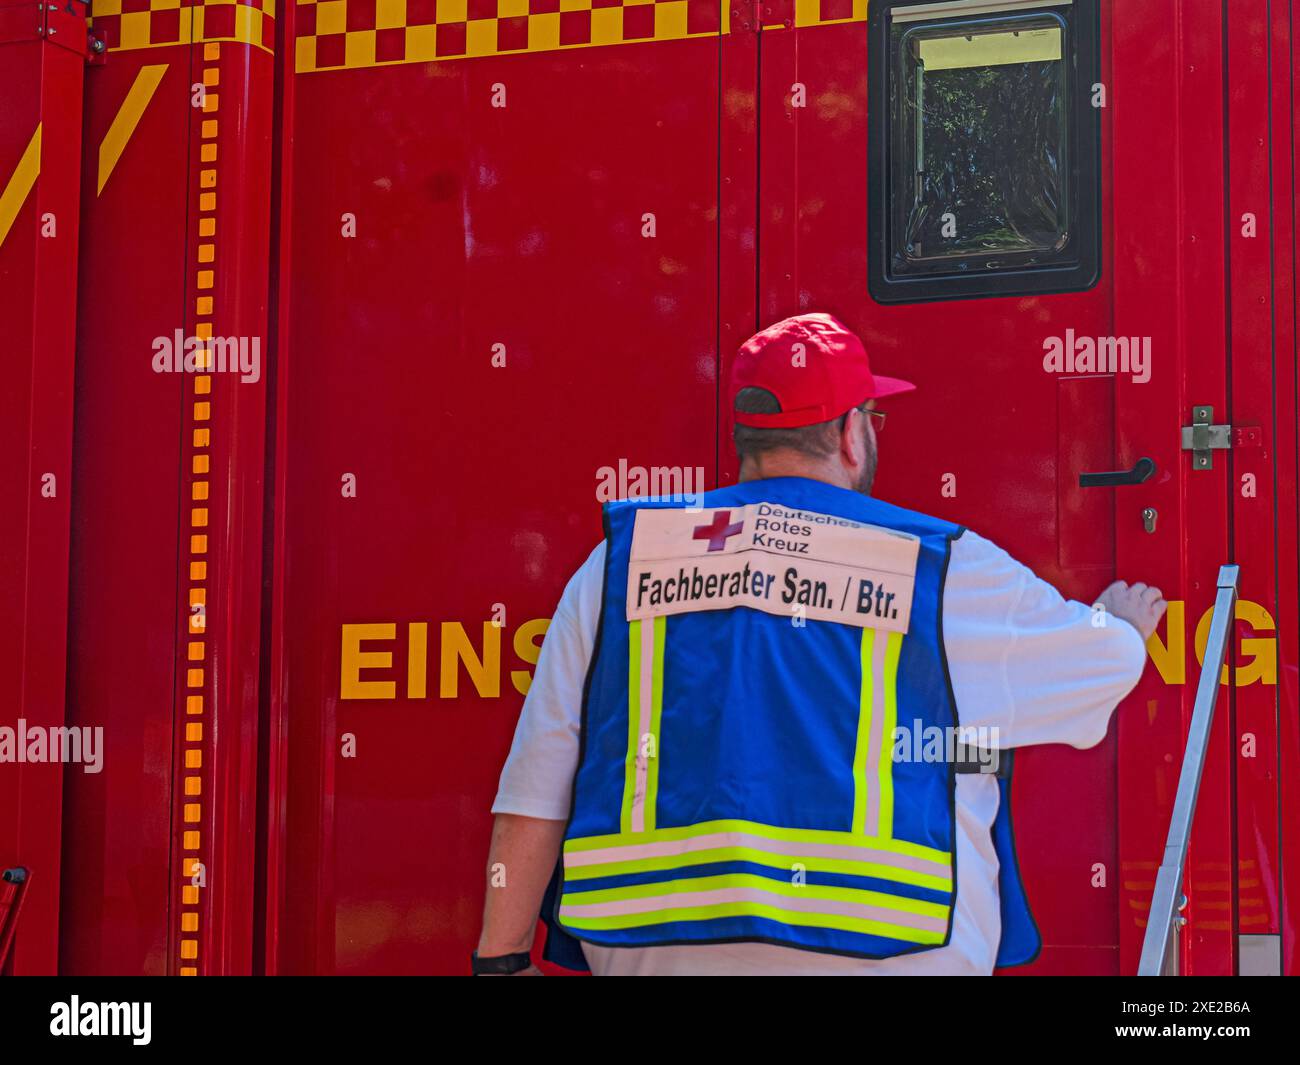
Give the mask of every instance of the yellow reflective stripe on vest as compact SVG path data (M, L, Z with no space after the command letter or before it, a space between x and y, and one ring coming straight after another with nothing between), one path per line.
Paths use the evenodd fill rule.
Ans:
M941 943L946 934L951 907L864 890L789 883L751 874L738 873L584 892L564 892L559 913L564 925L577 929L609 930L675 921L706 920L732 916L758 916L790 925L831 928L917 943Z
M654 830L659 773L659 733L662 710L663 658L666 618L662 617L629 623L628 742L620 828L624 833Z
M888 838L893 830L893 806L892 753L897 714L897 676L902 634L863 629L860 654L861 676L859 720L853 767L854 791L853 832L865 836Z
M888 637L885 666L885 687L883 741L878 767L880 791L880 819L876 834L889 837L893 835L894 828L893 817L894 810L893 761L894 736L897 723L898 670L902 641L902 633L890 633Z
M800 864L808 871L854 875L915 885L941 891L952 891L952 854L904 841L866 837L848 832L784 829L745 821L725 820L635 834L606 835L566 841L564 848L564 875L567 882L617 875L668 870L709 863L741 861L789 870Z
M912 899L867 889L838 887L782 881L751 873L727 873L711 876L679 879L586 891L565 892L565 906L593 905L613 902L650 899L660 895L699 892L732 887L751 887L790 897L817 899L830 902L856 903L943 922L945 926L950 908L947 904Z
M661 616L653 619L653 652L651 682L651 699L650 725L648 737L643 738L644 756L647 760L645 800L646 808L644 830L653 830L656 825L656 816L661 748L660 740L663 698L663 664L667 617Z

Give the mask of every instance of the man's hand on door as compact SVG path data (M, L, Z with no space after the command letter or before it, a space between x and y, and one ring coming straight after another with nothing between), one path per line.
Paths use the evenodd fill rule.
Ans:
M1123 581L1115 581L1103 591L1096 601L1104 607L1107 612L1128 622L1136 628L1145 640L1149 639L1168 606L1160 590L1139 581L1131 585Z

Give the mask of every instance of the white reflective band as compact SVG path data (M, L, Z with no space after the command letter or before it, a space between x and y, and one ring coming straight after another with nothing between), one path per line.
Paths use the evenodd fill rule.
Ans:
M847 832L779 830L780 836L747 832L748 822L713 822L682 829L664 829L645 834L641 840L627 836L608 836L566 841L563 858L566 878L581 878L728 860L754 860L788 867L792 859L805 858L845 864L845 870L859 875L901 879L913 883L925 883L916 877L932 878L940 891L951 886L951 854L900 841L874 840Z
M640 916L645 920L618 922L624 927L647 923L663 923L675 919L673 911L690 908L749 903L765 905L784 912L783 916L798 913L835 916L894 925L901 929L918 929L942 937L947 930L947 907L934 907L942 911L942 915L916 913L892 907L810 896L799 897L757 887L725 887L700 891L682 891L596 903L563 902L560 911L561 919L575 923L587 919Z

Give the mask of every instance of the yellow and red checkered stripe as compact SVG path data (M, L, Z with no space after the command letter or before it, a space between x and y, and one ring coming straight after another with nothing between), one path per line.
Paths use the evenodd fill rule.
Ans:
M192 375L191 432L185 454L189 457L192 476L188 514L189 542L187 642L183 664L186 678L186 714L183 739L183 791L180 868L181 906L179 913L177 972L183 976L198 976L205 960L200 956L202 885L206 883L202 841L205 728L211 734L212 684L208 635L208 558L212 478L211 460L214 413L211 339L214 334L214 293L219 238L217 212L219 125L221 43L204 41L200 73L204 91L196 167L197 239L192 265L194 284L193 335L203 341L204 349L198 354L201 373Z
M116 51L205 42L231 42L251 45L269 53L274 52L276 0L91 0L90 24L95 36L103 38L109 51Z
M283 0L296 3L295 70L300 73L714 36L729 33L731 0ZM222 41L248 44L270 53L274 50L276 0L91 0L91 27L111 51ZM868 0L794 0L795 28L866 20Z
M730 0L297 0L295 39L295 70L302 73L490 56L714 36L730 32ZM867 13L867 0L795 0L795 27L864 21Z

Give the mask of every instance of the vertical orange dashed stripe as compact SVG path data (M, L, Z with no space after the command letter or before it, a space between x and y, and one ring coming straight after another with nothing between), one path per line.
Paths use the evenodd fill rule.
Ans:
M195 266L195 336L206 342L199 360L200 372L193 375L191 466L191 488L188 512L188 621L185 647L186 713L183 737L181 860L181 900L179 924L179 971L182 976L199 975L200 888L192 882L200 861L204 749L207 669L207 537L212 406L211 399L213 355L208 342L213 337L213 291L217 228L216 209L220 43L203 42L201 78L205 90L200 129L198 184L198 238Z

